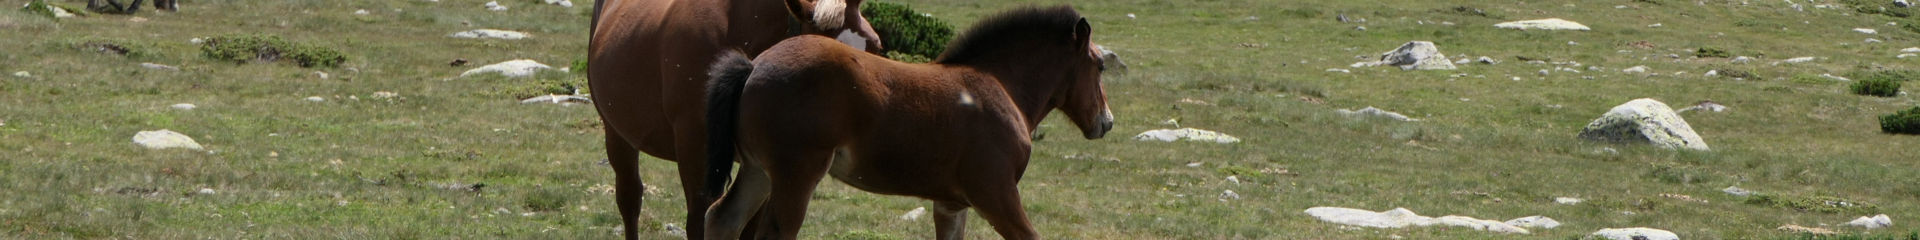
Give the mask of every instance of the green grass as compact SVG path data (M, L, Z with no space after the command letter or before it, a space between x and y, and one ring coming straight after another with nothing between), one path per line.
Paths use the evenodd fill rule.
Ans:
M1920 147L1914 135L1880 134L1879 116L1918 106L1913 96L1864 97L1821 75L1915 70L1914 60L1893 58L1901 48L1920 45L1920 34L1885 24L1910 20L1846 9L1793 10L1781 1L1429 1L1118 0L1077 3L1094 27L1095 41L1123 55L1130 68L1105 78L1117 128L1106 140L1082 140L1060 115L1045 122L1021 187L1029 216L1044 235L1062 239L1380 239L1398 235L1410 239L1571 238L1603 228L1650 227L1673 231L1688 239L1763 239L1800 237L1773 229L1781 225L1822 226L1870 239L1913 232L1920 201ZM520 103L514 98L580 83L580 73L546 72L530 78L455 77L471 66L525 58L553 65L583 60L588 10L505 0L512 11L486 12L480 0L407 1L337 0L243 1L191 1L178 13L142 12L143 23L117 15L55 20L15 10L0 11L0 80L0 210L0 238L320 238L603 239L616 237L619 222L611 194L593 191L611 183L594 108ZM866 193L828 180L816 195L802 239L922 239L934 231L930 218L904 222L896 217L927 201ZM1683 113L1714 150L1703 152L1586 142L1573 137L1581 127L1613 106L1637 98L1655 98L1679 108L1706 99L1729 106L1732 111ZM1502 220L1535 215L1551 216L1567 225L1515 237L1448 227L1349 230L1300 213L1317 205L1384 210L1402 206L1429 216L1456 215ZM337 67L309 69L292 64L238 64L204 57L188 39L257 33L332 48L347 59ZM1489 56L1503 63L1432 72L1362 67L1350 73L1328 72L1413 40L1434 41L1448 55ZM643 238L668 238L662 224L685 226L679 185L667 161L642 160L643 180L655 188L645 203ZM1874 205L1874 211L1830 213L1759 204L1718 191L1735 185L1771 196L1836 197ZM899 0L963 30L978 19L1028 1L957 1ZM1136 142L1127 138L1168 120L1241 137L1238 144ZM128 142L137 130L170 129L195 137L208 151L144 150ZM1551 17L1584 22L1593 32L1502 31L1489 26L1500 21ZM531 32L528 40L455 40L443 36L477 27ZM1392 122L1346 118L1333 111L1368 106L1404 113L1422 122ZM74 43L97 39L123 41L152 54L134 57L76 48ZM1604 70L1534 75L1550 66L1514 61L1516 55L1576 62ZM1836 225L1870 214L1889 214L1900 224L1876 231ZM1757 59L1752 64L1692 57L1702 45ZM995 238L986 222L975 217L967 231L976 238ZM1736 69L1752 76L1739 79L1701 75L1713 69ZM1645 64L1660 75L1622 74L1618 69ZM1823 57L1809 63L1770 65L1773 61L1802 56ZM180 66L181 72L140 68L141 61ZM1555 205L1554 197L1585 197L1581 205ZM1661 197L1662 193L1690 195L1707 203ZM401 98L372 100L376 91L397 92ZM1217 200L1224 189L1240 193L1240 200ZM200 105L190 112L170 109L175 102ZM1877 36L1853 33L1855 27L1878 28ZM475 63L461 68L445 64L462 57ZM1630 47L1636 40L1654 43L1652 50ZM1340 13L1367 23L1339 23ZM1211 105L1178 103L1188 97Z

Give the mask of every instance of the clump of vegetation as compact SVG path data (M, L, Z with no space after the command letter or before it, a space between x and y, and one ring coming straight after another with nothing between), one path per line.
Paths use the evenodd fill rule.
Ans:
M318 67L327 68L336 67L347 59L340 51L329 48L300 43L290 42L278 36L268 35L230 35L210 38L206 40L201 49L205 56L218 60L246 63L252 61L262 61L269 62L287 59L302 67L311 68Z
M897 56L891 52L896 52L907 55L915 55L922 59L938 56L945 51L946 44L952 40L955 34L952 25L943 21L915 11L905 5L887 2L872 1L861 4L861 12L866 17L876 33L882 40L889 57Z
M1868 79L1862 79L1855 82L1850 86L1853 93L1863 95L1886 97L1892 97L1898 95L1901 83L1892 79L1886 78L1872 78Z
M1920 135L1920 107L1915 107L1909 109L1897 112L1893 114L1882 116L1880 119L1882 131L1886 133L1901 134L1913 134Z
M71 42L69 46L82 51L88 51L105 53L123 56L136 59L157 57L158 53L153 50L155 48L152 44L116 39L86 39Z
M520 82L511 85L503 86L496 88L496 95L511 97L517 99L522 99L551 94L556 95L561 95L586 94L590 93L586 79L578 76L551 76L547 77L541 77L535 80ZM546 73L541 76L548 76Z
M1750 71L1737 69L1727 68L1719 68L1714 70L1721 76L1733 78L1752 79L1759 79L1760 76Z
M588 71L589 63L587 59L579 59L571 63L571 67L568 71L581 74L585 74L589 73Z
M1824 213L1847 213L1866 214L1878 211L1877 207L1871 204L1844 199L1836 197L1824 196L1803 197L1799 196L1784 196L1760 194L1755 194L1745 200L1744 203L1804 211Z
M1453 7L1434 10L1436 12L1460 15L1469 16L1481 17L1493 19L1504 19L1504 17L1496 14L1490 14L1481 9L1470 6L1457 6Z
M1733 56L1728 52L1722 49L1710 47L1701 47L1696 50L1695 56L1702 58L1729 58Z
M1890 79L1895 81L1904 82L1916 79L1920 79L1920 70L1879 70L1877 71L1856 71L1846 74L1846 77L1854 79L1874 79L1879 78Z
M541 188L533 191L524 196L523 203L525 208L530 211L539 212L549 212L562 210L567 204L571 197L557 190Z
M1863 14L1874 15L1882 15L1897 18L1908 18L1914 16L1914 10L1894 5L1893 1L1857 0L1841 0L1840 2L1852 7L1856 11Z
M58 17L55 11L59 11L77 16L86 16L87 12L77 8L56 4L47 3L46 0L33 0L24 5L21 10L31 13L35 15L40 15L50 17Z

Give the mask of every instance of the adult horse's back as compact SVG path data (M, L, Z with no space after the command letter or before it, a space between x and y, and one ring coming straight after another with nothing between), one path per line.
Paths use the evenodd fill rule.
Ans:
M835 32L851 27L874 42L878 40L858 13L859 0L597 0L589 47L589 83L594 93L593 99L604 123L608 159L616 175L616 195L627 238L636 238L643 188L636 166L640 152L677 162L685 196L689 237L698 239L704 228L703 214L713 198L701 193L708 183L702 180L706 169L705 152L704 91L707 80L706 69L721 52L732 51L757 53L785 38L796 35Z

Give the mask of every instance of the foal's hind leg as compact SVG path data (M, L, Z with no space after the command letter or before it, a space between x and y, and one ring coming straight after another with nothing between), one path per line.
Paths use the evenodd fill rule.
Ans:
M976 183L972 185L964 186L968 200L979 211L981 215L1003 238L1013 240L1038 239L1038 235L1031 225L1023 208L1015 179L999 179ZM985 174L985 176L995 176L992 174Z
M968 206L963 203L957 202L938 201L935 205L936 239L943 240L961 240L965 239L966 230L967 210Z
M638 218L641 212L644 191L645 187L641 180L638 165L638 150L609 126L606 130L606 150L609 164L614 171L616 176L614 184L617 205L623 222L623 236L627 239L637 239L640 228Z
M770 183L766 174L766 170L751 163L743 163L740 168L732 187L709 208L705 220L707 220L705 238L710 239L739 239L743 229L754 219L757 211L761 209L768 198Z
M824 178L832 161L833 151L825 149L813 151L799 151L795 154L769 154L765 162L769 170L768 175L774 184L771 197L767 203L770 207L761 215L770 219L774 231L764 234L769 234L768 238L779 239L795 239L805 218L807 208L819 181Z

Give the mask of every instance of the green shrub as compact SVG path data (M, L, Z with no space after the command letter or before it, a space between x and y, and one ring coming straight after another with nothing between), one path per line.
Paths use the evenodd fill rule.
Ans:
M904 62L913 63L922 63L931 62L931 60L927 57L919 55L907 54L895 51L889 51L885 53L885 56L893 60Z
M1897 112L1893 114L1882 116L1880 120L1882 129L1884 133L1905 134L1920 134L1920 107L1916 107Z
M564 210L573 197L558 190L541 188L533 191L525 195L523 199L523 206L527 211L542 212L548 212Z
M305 44L290 42L278 36L268 35L231 35L208 38L201 48L206 57L218 60L245 63L256 60L269 62L287 59L302 67L310 68L317 67L331 68L343 63L346 59L342 53L333 49Z
M76 16L86 16L90 13L81 9L57 4L46 3L46 0L33 0L24 5L21 10L31 13L35 15L40 15L50 17L55 17L54 9L58 8Z
M887 2L869 1L862 4L861 11L873 27L876 34L883 40L884 48L891 52L896 52L928 58L938 56L945 51L946 44L954 38L955 33L952 25L930 16L919 13L904 5Z
M1695 56L1702 58L1729 58L1733 56L1726 51L1721 49L1710 47L1702 47L1698 49L1697 48Z
M1904 82L1916 79L1920 79L1920 71L1914 70L1881 70L1877 71L1856 71L1845 74L1847 75L1845 76L1853 79L1872 79L1881 78L1888 79L1900 82Z
M1869 79L1862 79L1854 82L1850 87L1853 93L1863 95L1886 97L1892 97L1898 95L1899 90L1901 83L1892 79L1884 78L1871 78Z

